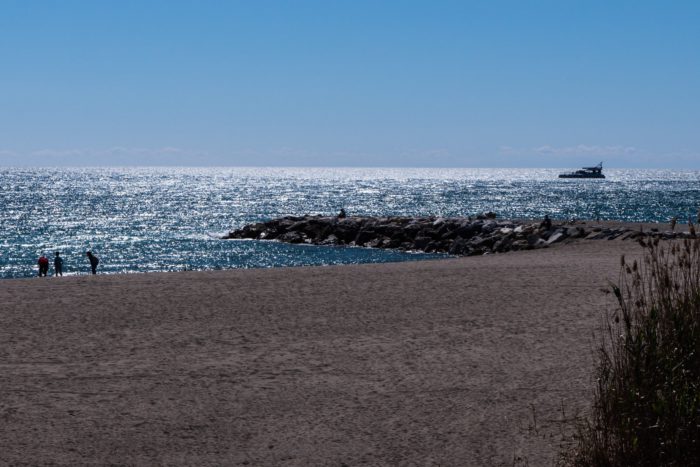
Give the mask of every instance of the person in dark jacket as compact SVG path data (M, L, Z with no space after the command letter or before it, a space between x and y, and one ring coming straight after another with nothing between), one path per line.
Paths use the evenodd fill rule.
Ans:
M539 228L543 228L545 230L550 230L552 227L552 222L548 215L545 215L544 219L541 223Z
M96 269L99 263L99 258L93 255L91 251L87 251L86 254L90 262L92 273L94 276L96 273Z
M58 252L55 252L54 265L54 271L55 269L54 277L61 276L62 276L62 270L63 260L60 256L60 252L56 251Z

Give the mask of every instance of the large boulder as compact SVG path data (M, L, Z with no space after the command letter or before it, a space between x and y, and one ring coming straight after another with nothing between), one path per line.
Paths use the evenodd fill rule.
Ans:
M493 221L488 221L484 222L481 228L481 233L484 234L489 234L495 231L498 227L497 223Z
M497 252L505 252L510 250L513 243L513 235L507 235L500 239L495 242L492 247L492 251Z
M297 244L298 243L304 243L307 238L303 233L299 232L287 232L278 237L278 240L287 243Z
M378 237L377 233L373 230L367 228L363 228L357 235L354 240L356 245L365 245Z
M511 246L510 244L510 249L514 251L516 251L530 248L530 247L529 243L525 240L520 239L512 242Z
M383 246L386 248L396 249L401 247L405 240L403 237L398 238L394 237L386 239L383 243Z
M447 241L433 240L425 247L424 251L428 253L447 253L450 248L452 242Z
M307 229L308 225L308 220L304 219L300 220L293 223L286 229L289 231L304 231Z
M331 246L338 245L340 242L338 238L333 234L330 234L330 235L326 237L321 241L318 243L321 245L327 245Z
M351 223L339 222L335 228L334 233L339 240L343 243L349 243L353 241L357 236L359 229L358 225L355 223Z
M470 238L477 234L481 232L482 224L481 222L471 222L467 221L460 226L460 227L456 229L455 234L460 237L465 238Z
M457 229L452 225L450 225L448 229L447 227L443 232L443 229L440 229L441 234L440 235L440 239L444 241L445 240L453 240L458 236Z
M490 250L494 244L497 238L491 237L486 237L478 236L473 238L469 242L469 244L472 249L478 249L483 251L487 249Z
M585 233L584 229L581 227L576 226L572 226L567 228L566 231L567 236L571 238L578 238L582 237Z
M468 241L461 237L457 237L452 243L451 247L448 251L449 254L456 255L461 255L465 254L469 249Z
M555 232L554 234L550 235L546 242L547 246L552 244L560 241L566 238L566 234L562 232Z
M539 234L534 233L530 233L526 238L527 242L529 246L533 246L537 245L540 241L543 241Z
M404 227L403 232L404 236L407 238L411 239L415 238L418 234L423 228L418 222L412 222Z
M425 236L418 236L414 239L413 244L413 249L419 250L423 250L431 243L433 239L431 237Z
M376 232L383 235L388 237L392 237L397 234L403 235L403 227L399 223L392 221L388 221L388 223L376 225L375 228Z

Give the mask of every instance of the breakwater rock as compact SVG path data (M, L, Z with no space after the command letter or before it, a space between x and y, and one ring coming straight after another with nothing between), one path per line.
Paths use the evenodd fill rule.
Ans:
M240 229L231 232L223 238L236 239L274 240L290 243L304 243L318 245L339 245L394 249L466 256L546 247L556 243L580 239L594 240L633 239L649 236L667 238L676 238L690 235L682 232L659 232L656 227L648 231L621 226L610 227L584 222L552 222L550 227L539 222L527 221L498 220L493 213L487 213L473 218L413 217L309 216L289 216L264 222L247 225Z

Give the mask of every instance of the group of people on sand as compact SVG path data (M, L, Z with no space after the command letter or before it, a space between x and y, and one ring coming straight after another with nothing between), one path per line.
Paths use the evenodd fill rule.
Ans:
M49 265L49 259L43 253L38 260L39 273L39 277L45 277L48 275ZM63 276L63 259L60 255L60 251L56 251L54 259L54 277ZM92 275L96 274L98 263L99 265L99 259L97 256L93 255L91 251L87 251L86 255L90 263Z

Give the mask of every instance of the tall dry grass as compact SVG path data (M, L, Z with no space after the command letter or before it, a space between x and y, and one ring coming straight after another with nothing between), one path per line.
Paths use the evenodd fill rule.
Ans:
M612 287L620 306L614 315L610 317L598 350L600 360L596 371L597 383L591 417L579 426L575 448L563 456L563 464L578 466L681 466L700 465L700 239L661 243L641 240L645 253L642 263L628 263L622 257L619 284Z

